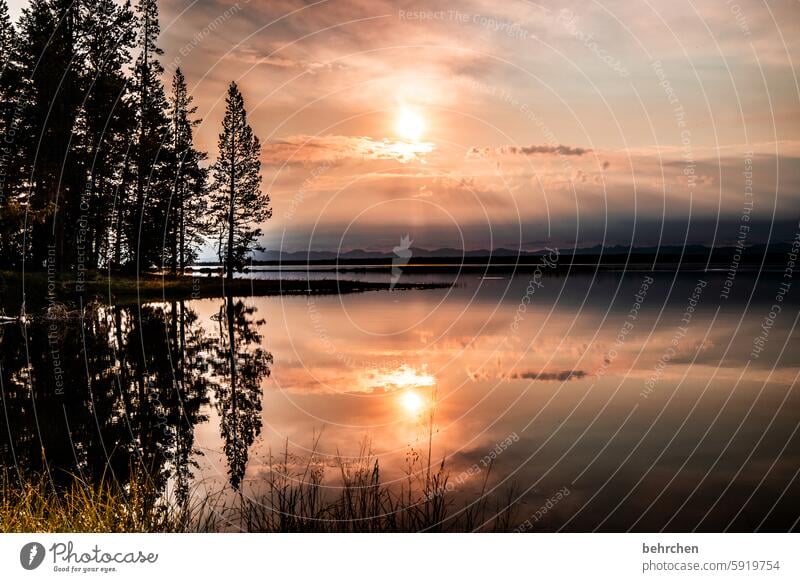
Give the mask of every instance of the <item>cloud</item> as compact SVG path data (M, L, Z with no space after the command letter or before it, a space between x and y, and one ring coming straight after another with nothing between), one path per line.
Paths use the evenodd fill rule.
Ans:
M238 48L232 55L242 62L251 65L258 65L270 67L277 69L285 69L302 70L312 73L321 69L342 69L345 65L341 63L336 64L298 58L275 54L279 51L275 48L269 52L262 52L254 48L247 46L243 46Z
M466 156L474 158L484 158L494 156L520 156L543 155L580 156L591 152L591 149L561 145L539 145L534 144L525 146L503 146L496 148L482 147L471 147Z
M262 162L269 165L324 163L332 164L346 159L380 160L392 160L405 163L420 159L434 150L433 144L425 142L412 142L383 139L379 140L364 136L351 136L335 135L319 136L297 135L266 143L262 149Z
M567 3L576 16L575 25L637 78L636 87L625 82L559 20L563 3L504 5L501 10L487 0L463 0L457 13L478 18L459 19L443 0L428 2L425 9L446 16L416 21L400 17L400 11L419 9L413 0L359 0L321 3L296 0L245 3L212 34L197 36L234 5L237 0L205 0L192 4L168 0L161 2L165 63L190 45L191 55L180 56L203 120L196 133L199 146L215 155L227 81L236 78L245 93L254 131L265 139L263 158L276 213L265 229L264 244L302 250L310 244L337 247L345 230L349 247L372 247L378 240L391 250L396 232L410 232L429 246L498 247L536 239L559 245L640 244L735 243L743 207L745 149L753 153L755 217L747 242L794 236L800 200L800 126L790 60L798 61L800 19L795 8L779 3L767 10L759 0L740 0L734 5L703 3L692 17L679 7L615 3L611 11ZM406 102L424 111L433 145L393 141L392 113ZM681 118L691 136L691 169L672 105L652 67L657 56L686 116ZM483 16L530 31L526 39L491 26ZM347 227L364 207L389 201L357 224ZM438 205L450 214L428 211ZM680 42L670 31L681 29Z
M515 373L510 376L511 379L524 379L540 381L566 381L574 379L580 379L586 376L586 372L579 370L565 370L567 371L551 372L533 372L531 371L519 373Z
M553 381L565 382L567 381L581 379L587 376L586 372L582 370L566 370L554 372L531 371L507 373L498 370L493 373L489 373L480 371L473 372L467 371L469 378L474 381L493 379L506 380L527 380L544 382Z

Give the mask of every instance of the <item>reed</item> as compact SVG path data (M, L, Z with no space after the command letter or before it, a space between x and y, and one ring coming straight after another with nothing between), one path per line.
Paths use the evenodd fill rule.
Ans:
M21 477L4 473L0 487L0 532L208 532L231 531L264 532L439 532L510 531L513 526L513 489L500 499L487 494L491 468L485 472L482 489L475 498L455 503L453 488L448 486L449 473L445 458L436 463L415 453L408 456L404 481L390 486L382 482L380 465L365 442L355 457L336 456L332 461L325 461L317 452L317 437L312 452L301 464L286 449L274 457L270 454L268 475L247 481L247 491L224 488L211 494L197 487L186 503L179 503L168 495L152 490L146 477L140 474L123 487L107 479L91 485L75 477L68 487L57 487L45 476ZM335 474L335 480L326 480L326 474Z
M95 484L86 483L75 477L67 488L56 487L46 475L37 475L22 479L4 473L0 487L0 532L152 532L181 531L181 520L167 503L154 502L155 497L148 488L146 479L132 481L124 490L107 479Z

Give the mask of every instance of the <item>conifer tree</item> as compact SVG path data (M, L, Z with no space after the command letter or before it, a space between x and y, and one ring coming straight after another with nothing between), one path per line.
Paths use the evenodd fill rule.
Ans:
M84 136L88 175L87 196L88 214L86 244L90 247L91 267L106 266L111 260L114 220L124 201L116 195L124 189L124 166L129 137L135 130L135 119L127 86L128 80L123 71L131 58L131 52L136 39L135 18L129 2L120 4L114 0L96 0L91 6L85 5L82 10L86 58L85 69L87 92L84 102L85 132Z
M268 193L261 193L260 156L261 145L248 122L243 98L235 82L231 82L226 99L226 111L223 121L223 128L218 141L219 155L212 168L213 178L212 189L214 193L212 207L215 214L219 257L224 266L225 278L232 280L234 270L241 270L249 254L254 250L264 250L257 242L262 233L261 228L255 225L270 218L272 213Z
M135 12L128 0L30 0L15 28L9 17L8 0L0 0L0 233L0 266L17 267L24 259L33 269L50 268L65 274L104 266L145 270L166 264L176 274L192 261L209 227L208 170L202 166L206 156L194 147L193 132L198 120L181 71L176 72L169 103L161 79L164 71L160 63L158 10L156 0L138 0ZM257 234L243 232L243 221L235 220L234 241L250 249ZM237 191L248 192L248 173L236 181ZM234 246L232 256L245 255Z
M204 198L207 179L207 170L199 165L208 156L194 147L193 138L193 130L201 121L193 118L197 109L192 103L193 99L188 92L185 77L179 67L173 77L170 99L170 118L172 138L172 196L170 201L168 223L165 232L165 241L170 241L169 252L170 269L172 273L183 273L185 267L196 259L196 248L202 241L209 224L205 216L207 208Z
M20 149L17 145L19 138L19 116L21 83L19 57L19 41L16 29L10 19L6 0L0 0L0 137L0 217L0 266L7 267L16 266L22 259L22 248L24 216L24 209L21 203L21 191L22 181Z
M139 53L134 70L132 89L137 98L136 109L137 136L132 155L135 178L132 212L129 220L128 245L130 249L129 265L138 271L162 264L163 260L162 238L170 192L168 147L170 140L166 98L160 77L164 69L157 58L164 52L157 46L157 39L160 33L156 0L139 0L138 8L139 20Z
M16 125L18 124L19 93L21 87L20 66L18 59L19 42L16 29L11 21L6 0L0 0L0 135L2 139L0 143L0 195L4 201L13 198L15 182L10 178L16 162L16 150L13 146L16 139Z
M74 241L77 211L84 184L84 167L79 148L73 147L82 96L81 61L76 51L80 25L78 3L68 0L33 0L23 12L20 25L20 61L23 66L22 105L20 131L23 141L19 142L24 157L25 177L29 185L29 195L25 201L31 209L41 211L45 219L34 223L30 238L34 265L50 259L58 271L68 270L74 263Z

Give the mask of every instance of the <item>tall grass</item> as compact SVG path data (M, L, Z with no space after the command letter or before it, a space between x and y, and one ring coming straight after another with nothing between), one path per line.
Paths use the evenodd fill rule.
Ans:
M21 479L5 473L0 486L0 531L4 532L151 532L182 531L187 522L182 519L186 515L176 515L168 504L155 502L152 494L143 483L148 481L135 479L124 490L106 480L95 484L87 484L75 478L66 489L56 488L49 479L41 475Z
M326 485L321 462L313 454L302 471L295 475L291 473L288 452L272 466L269 475L264 481L266 494L242 496L241 514L243 530L264 532L375 532L509 531L513 528L512 503L493 500L486 492L490 470L486 472L481 493L473 499L457 504L453 497L455 491L448 485L449 473L444 459L433 467L428 460L423 464L415 454L410 457L404 481L393 488L382 483L379 463L365 446L357 457L345 459L337 455L333 463L339 474L336 485Z
M54 487L50 480L41 476L22 479L5 474L0 485L0 532L202 532L225 531L271 532L401 532L509 531L513 528L512 491L503 499L494 499L486 493L491 467L485 472L482 489L473 499L456 503L453 488L448 486L449 473L444 459L433 467L429 458L422 462L417 454L410 456L402 483L390 486L382 482L380 465L365 443L357 457L336 456L332 463L326 463L316 452L316 444L305 464L296 464L286 448L277 458L270 457L268 474L250 483L248 492L225 489L212 494L195 492L188 504L181 505L167 495L152 490L143 474L123 487L107 480L92 485L76 478L66 489ZM327 483L325 476L333 468L335 482Z

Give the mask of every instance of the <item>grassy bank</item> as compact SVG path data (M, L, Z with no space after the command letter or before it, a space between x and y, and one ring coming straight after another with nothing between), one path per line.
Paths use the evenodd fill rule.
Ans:
M8 306L21 306L23 287L28 305L45 304L50 291L61 301L89 297L119 303L128 303L142 300L175 299L198 299L223 297L227 294L238 296L261 296L303 294L341 294L391 289L389 282L364 282L352 280L275 280L238 278L226 283L224 279L217 276L193 277L185 276L179 277L148 274L136 276L91 272L80 282L72 278L55 278L49 281L46 273L39 272L25 273L24 279L20 272L4 271L0 272L3 303ZM405 283L401 281L394 286L395 290L427 289L447 286L440 284L418 283Z
M333 465L339 477L336 483L326 484L317 459L293 472L288 454L284 460L273 464L268 475L244 494L226 489L182 505L149 489L145 477L123 487L109 482L92 485L76 480L65 490L57 491L45 477L30 478L21 483L7 474L0 491L0 532L209 532L232 531L263 532L433 532L509 531L514 527L512 493L493 499L486 493L490 469L485 475L482 490L470 500L456 503L444 461L434 468L429 467L410 472L404 482L390 487L383 483L378 462L370 457L346 460L337 458Z
M56 490L44 476L29 477L23 482L5 475L0 490L0 532L102 532L111 533L172 532L183 531L188 522L183 520L189 515L185 512L173 513L168 504L154 504L149 489L134 481L125 490L109 482L90 485L76 480L64 490Z

